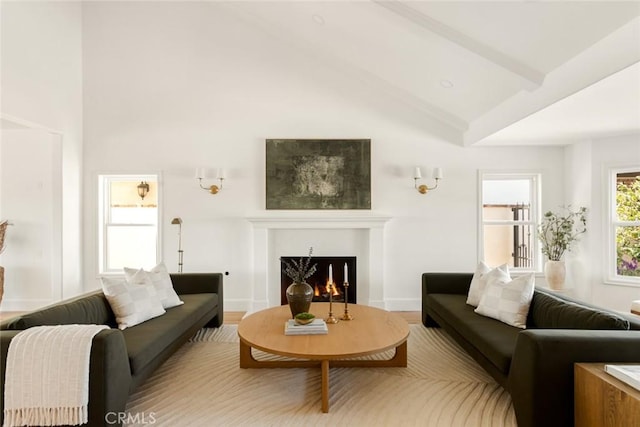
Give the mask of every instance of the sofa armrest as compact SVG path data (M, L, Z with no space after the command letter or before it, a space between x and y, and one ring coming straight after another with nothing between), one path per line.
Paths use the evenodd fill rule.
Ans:
M470 284L473 277L473 273L423 273L422 278L422 291L423 299L426 294L431 293L458 294L468 294Z
M473 275L472 273L422 273L422 321L425 326L430 327L438 326L437 322L428 314L428 303L427 298L428 294L456 294L467 295Z
M89 425L99 425L108 426L121 425L117 421L117 414L125 411L126 404L131 388L132 381L128 354L123 333L117 329L103 330L95 336L92 343L90 363L89 402Z
M93 339L90 358L88 425L95 426L117 426L122 424L117 422L117 413L125 411L126 404L130 390L131 382L131 376L128 355L122 331L115 329L100 331ZM6 360L11 339L22 331L18 330L0 331L0 379L2 390L1 403L4 408L4 392L6 373Z
M175 290L177 294L216 293L218 296L218 303L217 314L205 327L220 327L223 323L224 310L223 285L223 273L178 273L170 275Z
M177 294L215 293L217 293L222 301L223 283L223 277L222 273L179 273L170 275L174 288Z
M511 395L519 427L547 426L569 426L574 424L574 363L585 362L640 362L640 331L534 329L519 332L511 364L508 381L508 388Z

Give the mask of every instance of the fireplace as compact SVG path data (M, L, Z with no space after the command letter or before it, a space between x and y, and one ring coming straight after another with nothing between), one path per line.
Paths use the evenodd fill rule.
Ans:
M346 262L348 270L348 279L349 285L347 289L348 303L356 303L356 291L357 287L356 272L356 257L332 256L334 257L312 257L311 261L311 265L316 264L316 272L305 281L314 288L314 295L313 302L329 302L329 296L328 284L329 278L329 266L332 266L335 289L332 296L333 301L344 302L345 289L343 285L344 281L344 266ZM284 263L281 262L281 269L280 273L281 279L281 304L287 304L286 293L286 289L292 282L290 278L285 275L283 267ZM280 258L289 262L292 260L298 261L306 256L284 256Z

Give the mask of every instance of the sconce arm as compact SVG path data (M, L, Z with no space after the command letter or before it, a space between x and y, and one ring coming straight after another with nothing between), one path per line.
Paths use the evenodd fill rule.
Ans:
M414 178L414 188L416 188L421 194L425 194L429 191L433 190L437 188L439 183L439 178L435 178L435 184L432 188L424 184L420 185L417 184L419 178L415 177L417 178Z

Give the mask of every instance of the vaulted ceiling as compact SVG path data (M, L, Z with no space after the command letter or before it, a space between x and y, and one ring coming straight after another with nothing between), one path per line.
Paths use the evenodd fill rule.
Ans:
M447 128L455 143L462 145L485 144L565 144L577 140L640 132L640 1L560 2L517 1L334 1L232 2L231 7L292 47L332 65L345 77L368 85L372 90L401 101L429 120Z

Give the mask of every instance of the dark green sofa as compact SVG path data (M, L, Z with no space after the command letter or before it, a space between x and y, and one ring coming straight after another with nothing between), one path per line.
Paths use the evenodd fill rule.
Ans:
M33 326L65 324L106 324L112 328L100 332L93 338L90 360L88 426L119 426L117 414L124 411L129 394L147 378L201 327L219 327L223 322L223 276L219 273L186 273L170 275L175 289L184 304L167 310L165 314L124 330L118 330L114 315L102 291L92 292L0 323L0 381L2 385L2 395L0 402L4 405L5 363L10 341L19 331Z
M519 427L573 427L574 394L573 365L578 362L640 362L640 318L630 315L623 315L585 304L557 294L536 289L528 314L526 330L516 328L496 320L476 314L473 307L465 303L473 273L423 273L422 278L422 320L426 327L441 326L453 338L500 384L510 393Z

